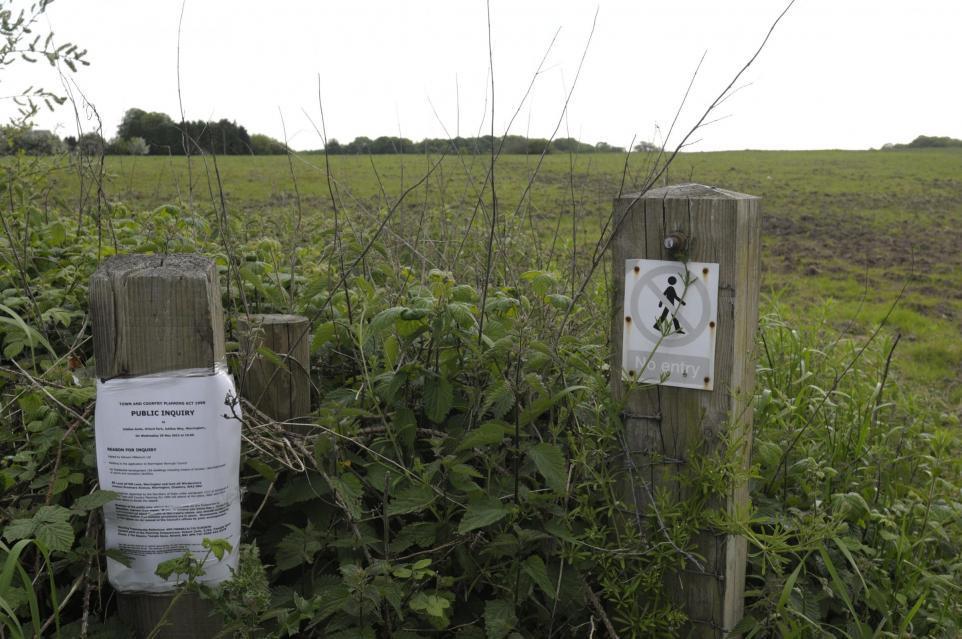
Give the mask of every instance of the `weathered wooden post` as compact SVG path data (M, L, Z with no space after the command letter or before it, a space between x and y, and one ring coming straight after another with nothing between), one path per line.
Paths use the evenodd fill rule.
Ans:
M212 375L225 358L223 315L218 277L213 261L198 255L130 255L110 257L96 271L90 281L90 302L98 380L126 379L192 368L203 378L205 370ZM175 525L162 518L169 515L189 521L196 531L203 530L213 509L220 515L227 510L231 491L237 491L236 481L212 498L206 495L193 501L165 504L163 500L178 491L187 496L198 494L201 482L183 483L180 478L194 469L150 451L176 450L178 440L190 447L194 441L208 441L205 431L216 426L207 422L176 425L171 415L192 415L204 401L194 401L195 397L179 397L172 391L167 402L115 402L120 405L136 404L125 421L109 424L110 429L144 431L133 434L144 447L110 448L113 458L107 463L130 481L111 488L134 495L124 506L124 512L143 524L130 526L129 544L147 554L163 552L159 545L188 529L167 527ZM211 615L211 606L192 593L177 596L171 589L166 592L118 592L119 616L143 639L163 620L159 638L203 638L215 636L223 627L221 620ZM207 403L216 416L229 411L222 396ZM179 411L159 408L164 404L189 406ZM236 450L229 453L239 457L239 436L235 430ZM161 537L157 542L143 537L155 534ZM109 427L98 419L98 430ZM203 454L216 455L224 451L207 451ZM137 543L158 543L148 547ZM98 441L98 467L101 449Z
M310 389L309 364L310 352L309 319L303 316L279 314L259 314L240 318L238 322L242 365L244 370L239 373L242 394L259 410L276 421L284 422L310 414ZM289 427L294 432L302 429Z
M617 229L613 244L614 294L612 328L612 391L616 399L624 400L624 420L629 448L627 462L634 508L657 518L651 498L656 492L667 492L682 500L687 495L677 476L694 454L728 451L746 469L750 458L752 414L750 402L754 383L753 342L757 326L760 270L760 213L759 198L699 184L683 184L620 197L613 204ZM681 636L722 638L742 617L746 558L746 539L705 529L693 540L694 552L683 569L667 577L665 586L671 600L686 612L691 622ZM748 506L748 484L741 480L715 502L731 512L743 512ZM632 379L654 384L632 385Z

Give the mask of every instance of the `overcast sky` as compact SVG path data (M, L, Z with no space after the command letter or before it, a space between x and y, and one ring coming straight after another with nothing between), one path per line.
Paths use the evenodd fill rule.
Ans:
M484 0L290 0L267 3L244 0L186 0L181 33L180 67L183 110L188 119L231 119L256 132L283 139L282 117L293 149L322 146L305 113L319 125L318 82L329 136L346 143L356 136L402 135L414 139L490 132L491 104L486 7ZM561 122L558 135L627 146L633 137L661 142L701 56L707 53L676 130L687 130L753 53L785 4L778 0L597 0L491 0L495 133L503 134L546 52L548 57L510 132L547 138ZM864 148L909 141L919 134L962 137L962 88L958 68L962 58L962 3L957 0L797 0L754 65L742 78L739 90L714 116L724 118L699 132L694 150ZM178 119L177 48L181 0L56 0L46 17L57 38L88 48L90 64L71 77L97 110L109 139L127 108L162 111ZM16 65L0 72L3 95L42 81L53 87L60 81L44 65ZM65 135L77 134L72 109L41 114L37 125ZM584 64L564 119L561 111L584 53ZM9 116L13 105L3 100L0 116ZM597 21L590 45L588 39L597 9ZM85 116L84 131L93 126Z

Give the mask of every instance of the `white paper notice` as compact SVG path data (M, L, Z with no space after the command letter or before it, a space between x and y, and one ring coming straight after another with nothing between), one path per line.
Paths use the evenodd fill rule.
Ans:
M235 550L221 561L209 557L201 582L216 583L227 580L237 565L237 550L240 539L239 472L241 422L233 380L224 369L212 375L183 375L146 376L98 382L95 421L97 459L100 487L120 494L119 498L104 506L106 547L120 551L132 561L129 567L108 557L108 579L118 591L164 592L175 588L176 578L166 581L154 573L159 562L182 556L187 550L199 559L204 557L203 538L227 539Z

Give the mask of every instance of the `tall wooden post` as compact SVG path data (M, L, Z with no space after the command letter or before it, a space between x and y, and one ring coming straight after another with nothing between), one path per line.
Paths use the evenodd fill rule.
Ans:
M753 341L757 327L760 268L760 209L757 197L696 184L683 184L651 190L643 195L624 195L613 202L617 231L613 244L614 298L613 302L611 388L616 399L624 401L624 420L629 448L627 461L634 507L649 516L655 516L650 499L657 491L683 500L687 496L677 477L695 452L710 453L734 445L736 458L746 469L750 459L752 415L750 402L754 383ZM622 346L627 331L633 329L624 312L625 262L630 259L683 260L718 264L717 332L715 339L713 391L659 385L631 388L622 380ZM665 586L670 599L688 614L690 623L681 636L721 638L742 618L746 559L746 539L705 529L691 541L698 566L689 558L684 568L668 576ZM717 505L735 513L748 508L748 485L743 480L717 499Z
M301 315L262 314L241 318L238 322L243 369L240 374L242 395L267 416L282 422L308 415L310 411L310 390L309 361L310 355L309 320Z
M96 270L91 279L89 292L97 377L101 379L138 376L182 369L213 368L225 358L223 315L218 275L212 260L198 255L131 255L110 257ZM158 638L177 639L214 637L223 627L220 619L211 616L211 605L190 592L177 599ZM135 631L137 638L146 637L160 621L174 600L175 593L118 593L119 616Z

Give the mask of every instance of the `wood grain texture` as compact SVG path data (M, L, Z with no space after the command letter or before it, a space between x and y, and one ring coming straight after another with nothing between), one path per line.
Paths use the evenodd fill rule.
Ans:
M100 265L91 278L89 292L97 376L102 379L134 376L188 368L211 368L225 359L223 316L217 272L213 262L206 257L190 254L134 255L112 256Z
M97 376L102 379L127 377L187 369L211 369L225 358L223 315L219 282L214 263L206 257L192 254L128 255L110 257L92 274L89 291ZM221 620L213 615L211 605L194 594L184 594L177 601L157 639L212 638L224 628ZM173 601L174 594L131 593L118 593L118 608L121 618L139 638L148 636Z
M238 328L243 368L240 374L242 395L267 416L282 422L308 415L310 411L310 389L309 364L310 352L309 321L306 317L295 315L266 314L243 317L238 320Z
M687 488L677 478L693 454L721 451L732 445L736 458L748 467L751 444L751 395L754 384L754 338L757 327L760 274L760 206L756 197L704 185L684 184L654 189L644 194L628 194L614 201L615 219L620 222L612 246L614 279L612 328L611 389L616 400L624 400L624 421L628 446L626 495L648 522L654 517L650 496L657 491L685 500ZM683 231L688 238L688 261L719 263L719 286L713 391L661 386L630 389L621 379L623 343L626 329L623 304L626 259L675 260L663 245L663 239L673 231ZM705 529L693 539L690 550L703 559L701 569L691 562L666 578L665 588L670 599L684 610L692 621L680 636L722 638L742 617L747 542L741 538ZM713 497L706 506L735 512L748 507L748 486L740 482L726 494Z

